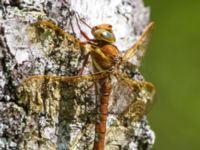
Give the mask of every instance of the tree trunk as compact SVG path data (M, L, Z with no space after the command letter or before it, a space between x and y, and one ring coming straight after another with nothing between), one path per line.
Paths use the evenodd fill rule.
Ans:
M94 111L95 105L94 101L95 95L94 90L89 87L94 83L89 81L85 84L74 84L70 82L59 83L50 80L42 82L37 78L27 81L23 81L32 75L42 75L73 76L78 74L86 55L74 36L68 33L71 32L81 39L77 25L71 10L76 10L85 20L90 25L95 25L105 23L112 24L117 38L118 39L116 44L120 50L124 51L133 44L135 40L142 32L149 20L149 9L144 6L141 0L74 0L66 2L63 0L46 0L42 1L34 0L30 1L20 0L1 0L0 11L0 149L11 150L9 149L30 150L53 150L57 149L62 150L79 150L92 149L94 137L94 115L90 114ZM106 143L105 150L111 150L126 149L133 150L138 149L147 150L151 148L154 143L155 137L145 117L141 121L128 126L122 125L117 125L113 127L108 126L106 138ZM48 27L35 24L39 20L49 20L53 21L67 32L63 32L53 27ZM86 26L81 25L82 30L86 32L91 38L90 31ZM70 15L75 33L73 33L70 24ZM91 116L88 122L87 116Z

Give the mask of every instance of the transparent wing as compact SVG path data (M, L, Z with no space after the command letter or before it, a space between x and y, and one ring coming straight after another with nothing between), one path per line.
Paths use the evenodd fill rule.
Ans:
M132 63L136 66L139 67L142 59L145 53L148 46L149 40L150 40L150 36L152 32L154 25L154 24L152 21L144 30L144 32L142 34L133 46L127 50L123 57L123 61L128 61Z
M92 74L86 75L70 76L57 76L45 75L31 76L23 81L20 86L22 86L32 82L36 81L40 82L45 80L49 81L66 82L73 82L75 83L83 81L89 81L98 80L104 78L110 74L110 71L102 71L104 72L100 72Z
M135 80L128 78L122 74L118 74L117 76L117 80L112 80L113 84L113 89L111 97L110 106L110 113L113 113L118 115L122 117L126 117L131 119L132 120L136 121L140 119L147 113L148 107L150 107L153 103L153 98L155 93L155 89L153 85L150 83L145 81Z
M64 137L69 137L74 136L71 138L66 138L71 140L66 142L72 143L76 143L86 137L92 139L94 138L94 132L91 132L96 120L96 95L95 86L94 82L99 79L106 77L108 74L108 72L103 72L97 74L78 76L69 77L53 76L36 76L30 77L21 83L17 90L17 95L18 97L17 102L26 112L29 117L28 118L25 124L30 128L30 137L35 136L34 130L40 125L42 126L41 133L43 133L43 129L47 127L45 125L43 128L44 123L43 122L53 128L58 128L58 134ZM73 135L68 135L68 130L72 130ZM35 124L36 121L39 124Z
M99 73L88 75L68 77L60 76L33 76L23 81L17 89L18 103L24 107L31 112L42 112L46 114L51 114L52 117L59 112L59 117L71 120L76 117L87 116L87 114L94 113L95 107L95 97L96 95L95 90L95 86L94 82L105 77L110 73L106 72Z

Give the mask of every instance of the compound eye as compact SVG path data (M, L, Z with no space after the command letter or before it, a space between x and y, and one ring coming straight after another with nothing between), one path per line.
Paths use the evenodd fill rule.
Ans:
M107 31L103 31L102 34L103 37L107 39L111 39L114 38L114 35L111 33Z
M111 43L115 42L116 40L114 35L112 31L110 31L103 29L98 29L96 30L92 30L92 33L95 38L95 39L105 41Z

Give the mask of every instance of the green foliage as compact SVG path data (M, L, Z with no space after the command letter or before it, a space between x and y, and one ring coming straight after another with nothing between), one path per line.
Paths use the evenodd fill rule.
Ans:
M200 65L200 58L199 60L200 52L199 45L200 23L200 8L199 10L200 1L195 0L191 1L185 0L181 1L177 0L172 1L146 0L146 5L151 7L152 20L157 24L150 44L150 48L148 51L143 64L143 72L148 81L150 81L156 85L157 91L157 101L149 116L152 127L155 130L157 138L156 143L153 150L198 150L200 146L199 138L200 124L200 119L199 115L200 111L199 107L200 105L200 93L199 89L200 83L199 77L200 71L199 67Z

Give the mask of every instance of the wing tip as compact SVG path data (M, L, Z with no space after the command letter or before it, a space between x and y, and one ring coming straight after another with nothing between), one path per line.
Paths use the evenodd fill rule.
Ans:
M151 30L149 29L154 29L155 26L155 22L153 21L151 21L146 27L144 31Z

